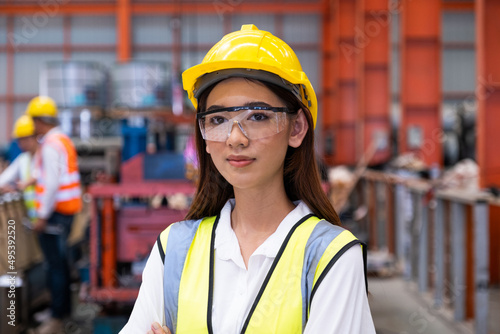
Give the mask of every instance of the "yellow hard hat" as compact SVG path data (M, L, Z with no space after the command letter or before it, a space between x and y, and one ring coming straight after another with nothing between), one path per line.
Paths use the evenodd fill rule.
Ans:
M230 77L248 77L276 84L290 91L309 108L315 127L317 118L317 98L311 83L303 71L299 61L294 52L285 42L268 32L260 30L254 25L242 25L241 30L228 34L212 47L201 63L186 70L182 73L183 86L196 109L198 102L197 100L203 90L215 83Z
M32 117L57 117L58 112L57 107L55 102L52 98L44 96L37 96L30 101L28 105L26 110L26 114Z
M35 128L33 120L30 116L26 115L23 115L16 121L14 127L12 136L16 139L19 138L31 136L35 135Z

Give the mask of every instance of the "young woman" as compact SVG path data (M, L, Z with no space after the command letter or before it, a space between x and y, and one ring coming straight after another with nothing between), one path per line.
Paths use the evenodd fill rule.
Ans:
M292 49L277 37L248 24L239 31L227 35L209 51L202 63L183 72L184 87L197 110L198 129L196 139L200 170L199 186L186 220L171 225L161 233L145 268L140 292L129 321L121 333L335 333L366 334L375 333L367 299L363 246L352 234L338 226L340 220L321 188L315 157L313 132L317 117L317 100L313 89Z

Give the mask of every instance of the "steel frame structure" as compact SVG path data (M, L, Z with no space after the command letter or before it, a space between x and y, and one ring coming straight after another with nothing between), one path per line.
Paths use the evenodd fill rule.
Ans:
M113 0L115 1L59 2L55 1L44 3L33 1L16 2L10 1L0 4L0 15L7 17L7 36L12 36L14 29L14 18L18 16L34 15L42 13L63 17L63 44L14 45L8 42L4 45L0 45L0 52L6 52L6 95L0 95L0 103L5 103L7 116L3 130L10 134L12 130L14 111L13 104L17 102L28 102L32 96L24 94L14 94L14 53L19 52L62 52L64 60L70 60L72 52L83 51L106 52L115 52L117 62L126 62L131 58L134 51L172 51L172 69L179 71L182 52L192 50L208 50L211 45L207 44L195 45L181 44L181 33L180 26L173 30L173 44L165 45L133 45L131 36L132 20L133 15L170 15L174 17L190 14L215 14L224 17L224 32L228 33L231 29L231 17L236 14L271 13L276 16L275 27L278 36L282 35L283 29L283 23L280 18L284 14L317 14L321 17L325 3L321 0L315 2L305 1L284 4L279 2L268 3L258 2L243 2L239 3L222 1L213 3L175 0L167 3L126 0ZM76 16L89 16L87 15L116 16L116 33L117 39L114 45L97 45L92 44L76 45L71 43L71 19ZM295 50L320 50L318 43L300 43L292 45Z

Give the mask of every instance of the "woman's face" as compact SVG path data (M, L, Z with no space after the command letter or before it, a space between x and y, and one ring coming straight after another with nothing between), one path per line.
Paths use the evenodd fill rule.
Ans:
M226 142L206 141L206 150L211 157L216 167L223 177L236 189L256 189L269 186L278 185L283 182L283 173L284 159L288 148L291 129L290 122L287 118L285 129L278 133L268 137L257 139L248 139L236 124L232 128ZM224 108L238 106L245 106L250 103L258 106L285 107L284 103L270 90L265 86L257 82L246 80L242 78L230 78L217 84L210 93L207 99L207 111L211 108Z

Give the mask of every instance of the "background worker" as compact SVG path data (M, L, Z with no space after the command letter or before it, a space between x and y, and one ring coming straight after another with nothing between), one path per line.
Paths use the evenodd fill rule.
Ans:
M53 316L38 328L38 334L58 333L64 332L62 319L69 315L71 310L69 285L70 281L67 259L67 240L75 214L80 211L82 203L81 199L80 176L78 167L76 150L69 137L62 133L57 118L58 111L55 102L49 97L39 96L31 100L25 113L33 118L35 126L35 132L39 137L40 147L35 157L36 201L36 210L37 218L34 224L34 228L39 234L40 245L48 264L48 279L52 300L51 309Z
M0 176L0 192L7 192L19 190L24 192L24 199L29 218L33 221L36 217L35 204L35 187L31 185L33 165L33 158L38 147L38 143L36 139L34 122L30 116L23 115L15 123L12 136L17 142L23 152L12 162Z

